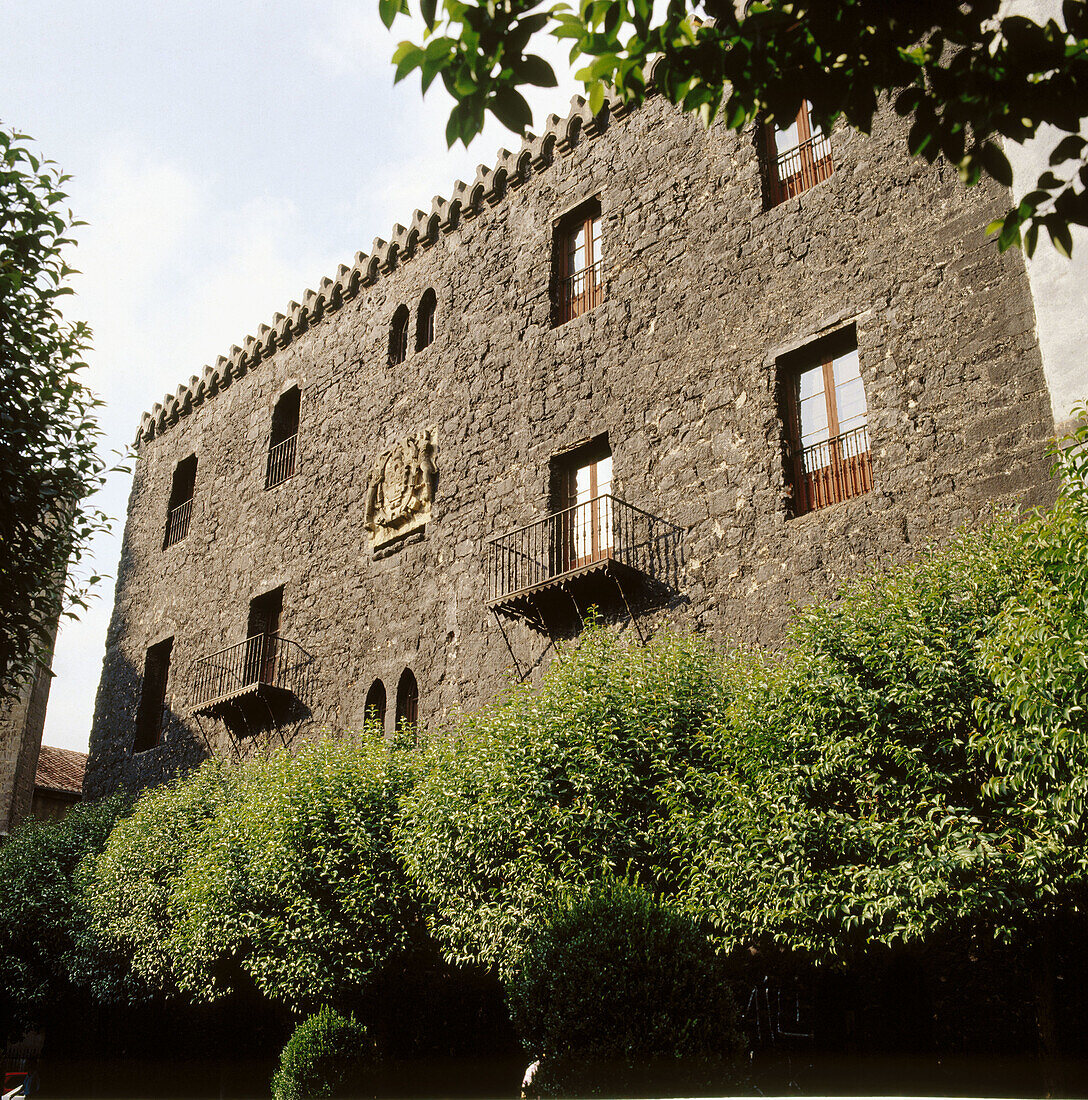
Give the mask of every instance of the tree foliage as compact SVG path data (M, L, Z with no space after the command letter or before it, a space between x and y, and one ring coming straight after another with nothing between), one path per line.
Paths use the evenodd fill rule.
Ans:
M42 1025L51 1009L77 991L92 989L98 994L123 995L125 967L112 971L109 959L88 934L88 913L77 871L82 860L103 848L121 806L117 796L97 803L76 805L61 821L30 819L15 830L0 849L0 878L5 884L6 912L0 927L0 971L4 975L0 993L0 1036L17 1036L28 1028Z
M558 891L585 887L609 875L635 874L651 892L675 892L692 822L709 809L707 778L719 764L708 736L724 719L729 699L719 657L699 641L661 634L647 647L628 646L602 628L589 627L578 644L551 665L538 692L525 686L462 720L455 737L434 745L425 774L407 797L399 845L405 865L428 900L430 926L453 960L479 962L510 974Z
M857 585L838 602L809 609L799 619L783 662L737 691L729 735L757 726L779 746L766 766L745 776L740 795L731 779L713 812L703 819L689 905L717 920L726 939L778 944L823 959L842 959L870 945L919 942L942 931L968 932L1024 944L1049 917L1081 910L1088 869L1083 833L1088 804L1082 764L1088 747L1088 622L1088 535L1084 482L1070 481L1053 509L1018 522L1007 516L979 533L964 534L912 567ZM1063 461L1070 469L1085 461L1074 450Z
M858 129L869 131L882 96L890 96L898 113L910 119L909 151L933 161L939 154L955 165L965 183L976 184L983 172L1008 185L1012 175L1003 142L1023 143L1045 127L1055 129L1049 167L995 228L1003 249L1023 238L1030 255L1044 227L1060 252L1071 252L1070 225L1088 225L1088 143L1079 131L1088 112L1088 2L1063 0L1060 19L1041 23L1001 10L1000 0L939 0L925 4L879 0L756 0L746 5L730 0L671 0L657 7L648 0L580 0L576 5L525 0L496 4L486 0L419 0L425 30L421 43L402 42L393 56L398 80L419 69L424 93L438 76L455 100L447 128L447 140L468 142L481 131L487 110L519 135L531 125L530 109L519 88L556 84L552 66L528 48L543 33L569 41L571 62L583 61L576 75L585 82L592 110L600 110L610 85L627 104L641 103L652 84L671 102L709 122L718 117L736 130L758 118L791 121L805 96L823 127L841 117ZM399 14L410 14L408 0L379 0L379 12L388 27Z
M0 126L0 699L13 694L32 670L34 659L48 659L55 625L63 610L84 607L94 576L82 582L69 573L85 552L90 538L106 526L106 516L83 502L102 483L103 463L95 452L100 432L95 418L101 402L79 381L91 334L84 322L67 323L61 315L62 298L72 293L68 281L73 272L63 255L74 242L70 233L79 224L64 207L66 177L49 161L43 161L30 150L27 136Z
M272 1100L314 1100L325 1097L351 1097L360 1095L360 1077L374 1057L374 1048L363 1025L350 1015L346 1017L326 1006L300 1023L282 1051L280 1064L271 1081Z
M413 904L391 842L399 797L411 776L411 757L370 735L309 743L290 753L283 750L233 766L209 762L187 779L147 792L114 832L94 867L88 890L97 934L130 957L141 978L165 990L176 988L195 1000L214 1000L248 980L271 999L299 1012L351 1000L377 970L408 943L417 930Z
M543 1060L533 1084L538 1095L693 1095L706 1087L719 1096L725 1084L736 1084L739 1054L745 1049L731 986L735 970L694 921L661 905L635 883L607 880L586 890L562 894L550 907L522 958L509 992L515 1025L531 1058Z

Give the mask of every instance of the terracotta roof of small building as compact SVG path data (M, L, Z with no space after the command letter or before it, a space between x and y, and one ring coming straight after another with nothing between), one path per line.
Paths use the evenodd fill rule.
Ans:
M41 745L35 782L35 786L53 790L81 793L84 773L88 757L86 753L45 745Z

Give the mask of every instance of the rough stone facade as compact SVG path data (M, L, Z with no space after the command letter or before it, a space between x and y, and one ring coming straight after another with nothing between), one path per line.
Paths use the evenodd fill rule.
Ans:
M36 662L34 669L16 697L0 703L0 835L6 835L31 813L38 764L52 674L48 663Z
M488 607L487 541L548 514L552 457L606 433L613 463L612 491L678 531L674 567L653 610L635 608L641 631L666 620L716 636L774 644L795 604L832 591L842 579L904 558L1003 502L1037 502L1050 494L1043 449L1053 424L1023 260L1015 250L1000 255L984 226L1009 204L1009 193L989 183L965 192L952 169L909 160L899 119L882 115L871 136L835 130L833 175L800 197L765 211L755 135L701 126L655 97L637 111L593 117L581 103L540 138L417 218L260 333L144 417L85 785L89 796L170 776L212 750L235 751L264 738L359 726L373 681L385 686L387 728L403 669L416 675L420 720L431 723L487 700L515 675L535 675L550 657L550 638ZM872 491L794 518L783 456L784 423L778 384L781 357L849 324L855 326L872 443ZM196 661L246 638L250 600L283 586L280 633L311 655L291 718L254 737L214 717L192 714ZM555 325L551 290L557 220L599 196L607 299L565 324ZM158 746L133 752L146 650L171 637L167 730ZM266 460L274 402L293 385L302 390L295 475L266 490ZM433 343L390 366L390 323L399 305L414 312L429 287L437 296ZM198 462L189 534L164 550L163 532L175 466L194 453ZM407 512L373 494L374 469L398 449L426 437L434 469L397 467ZM405 524L403 539L377 521Z

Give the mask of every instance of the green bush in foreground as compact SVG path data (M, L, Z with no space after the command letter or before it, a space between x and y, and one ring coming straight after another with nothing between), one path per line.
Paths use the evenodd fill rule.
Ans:
M592 626L548 668L540 690L523 687L463 718L454 736L435 745L423 778L408 795L398 845L408 871L428 899L431 927L452 961L477 963L511 974L538 921L560 890L588 886L606 877L633 874L657 894L668 895L684 883L691 825L710 809L709 782L722 765L714 733L725 720L730 699L724 659L703 642L662 632L646 647L628 645L600 627Z
M345 1097L357 1095L362 1076L374 1060L373 1044L369 1041L366 1030L353 1016L344 1017L327 1006L298 1025L281 1054L280 1065L271 1081L272 1100L312 1100L325 1097Z
M128 818L120 822L94 868L87 888L99 935L132 958L133 969L163 989L179 989L195 1000L213 1000L250 981L270 999L300 1013L324 1004L351 1005L366 982L396 953L406 947L419 928L414 905L391 840L402 791L411 780L413 757L371 735L347 735L310 742L232 765L211 762L175 784L145 792Z
M540 1094L687 1095L704 1090L721 1095L735 1085L738 1058L745 1046L730 985L731 967L692 920L668 910L635 885L611 881L557 905L522 956L521 969L509 986L513 1020L531 1057L542 1061L533 1085Z
M126 968L114 971L87 930L88 915L77 873L80 861L102 849L120 809L121 799L117 796L100 802L75 805L62 820L29 820L16 829L0 848L0 880L4 883L5 911L0 926L0 1035L17 1035L27 1028L42 1025L48 1012L76 990L92 988L100 994L120 995Z

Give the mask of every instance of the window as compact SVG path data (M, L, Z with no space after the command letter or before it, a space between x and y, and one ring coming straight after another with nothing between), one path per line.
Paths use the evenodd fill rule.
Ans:
M614 541L612 495L612 457L607 437L602 437L555 459L552 464L552 500L554 517L552 548L552 574L562 573L611 557Z
M555 238L555 292L553 296L556 324L561 324L588 311L604 301L603 245L601 233L601 213L599 199L594 199L559 221Z
M390 329L389 350L389 365L394 366L403 363L407 355L408 341L409 312L407 307L402 304L397 309L394 314Z
M806 191L830 176L833 170L830 139L812 118L810 105L807 100L803 100L796 116L784 129L770 123L764 124L761 132L764 146L765 205L768 209Z
M285 392L278 400L273 413L266 472L266 489L273 488L293 476L296 471L297 442L300 414L300 389L296 386Z
M169 713L166 703L170 661L173 642L173 638L169 638L147 649L141 695L136 718L136 729L133 747L135 753L143 752L158 745L167 726Z
M275 684L277 680L277 673L279 646L279 636L284 590L280 587L253 599L250 604L245 661L244 684L264 683Z
M383 682L378 678L371 686L367 694L364 710L364 722L368 724L376 723L384 728L387 699L386 692Z
M398 684L396 704L396 726L398 730L406 726L414 726L418 724L418 685L415 677L410 669L405 668Z
M435 334L435 317L437 304L436 295L433 289L428 289L421 298L417 313L416 336L416 351L422 350L433 342Z
M779 364L787 432L786 451L787 476L793 486L793 511L796 516L868 492L873 486L866 402L854 328L850 328L794 355Z
M196 455L191 455L178 463L174 470L163 545L163 550L186 538L189 532L191 522L197 464Z

